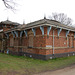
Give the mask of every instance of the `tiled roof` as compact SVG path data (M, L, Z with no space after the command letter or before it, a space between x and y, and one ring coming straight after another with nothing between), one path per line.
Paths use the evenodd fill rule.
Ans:
M53 20L45 19L41 19L43 20L39 20L34 22L29 23L25 25L18 26L18 28L24 29L35 28L33 27L46 26L51 26L60 28L65 29L72 30L73 31L74 30L75 32L75 28L70 26L64 25L57 21Z
M8 20L4 21L1 21L0 24L5 24L16 25L21 25L19 23L10 21Z
M18 30L19 31L28 29L33 28L39 27L42 26L50 26L60 28L67 30L74 31L75 33L75 28L70 26L64 25L57 21L53 20L45 19L46 18L36 21L26 24L17 26L17 28L13 29L12 29L6 32L12 32L10 31Z

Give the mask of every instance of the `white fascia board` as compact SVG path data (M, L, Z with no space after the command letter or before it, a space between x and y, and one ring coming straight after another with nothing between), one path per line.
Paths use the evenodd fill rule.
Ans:
M48 24L48 26L56 27L67 30L72 31L74 31L75 33L75 30L73 30L63 27L52 25Z
M73 30L66 28L54 25L48 24L41 24L43 25L38 25L27 27L26 27L21 30L25 30L35 28L42 26L50 26L59 28L72 31L75 31L75 30Z
M66 30L72 31L75 32L75 30L73 30L63 27L57 25L45 24L38 24L40 25L35 25L27 27L22 28L21 30L25 30L35 28L42 26L50 26L60 28ZM11 30L10 30L4 33L8 33L15 30L13 29ZM16 29L17 29L17 28L16 27Z

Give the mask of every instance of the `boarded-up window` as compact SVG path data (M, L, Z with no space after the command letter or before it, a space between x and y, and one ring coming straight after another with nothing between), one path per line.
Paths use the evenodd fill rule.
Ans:
M72 37L72 47L74 47L74 37Z
M29 47L33 47L33 36L29 36Z
M68 41L67 39L68 47L70 47L70 37L68 35Z
M13 46L14 45L14 41L12 37L10 40L10 46Z
M16 37L14 40L14 46L18 46L19 44L18 40L19 41Z

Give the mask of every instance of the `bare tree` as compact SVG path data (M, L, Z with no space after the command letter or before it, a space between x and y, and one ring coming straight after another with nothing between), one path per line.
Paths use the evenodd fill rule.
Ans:
M62 24L68 25L72 25L72 19L68 17L66 17L68 16L63 13L58 13L60 14L54 13L51 14L53 15L48 18L54 20L55 20L61 23Z
M6 8L13 10L17 10L15 8L16 3L12 0L2 0Z

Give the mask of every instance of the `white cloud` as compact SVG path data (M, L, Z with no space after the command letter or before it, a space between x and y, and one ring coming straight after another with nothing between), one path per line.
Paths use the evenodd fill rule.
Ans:
M31 21L34 21L40 19L44 17L44 15L45 13L48 18L49 14L50 16L52 12L63 13L67 14L67 15L75 21L75 17L74 19L75 14L75 10L74 9L75 5L74 2L75 4L74 0L20 0L18 1L16 0L18 3L19 4L21 5L19 6L18 7L19 10L15 12L17 13L15 14L9 10L4 10L5 8L2 2L0 3L0 7L2 7L0 10L0 20L5 20L9 15L9 19L13 21L18 21L16 22L22 23L23 21L24 18L26 23L27 23Z

